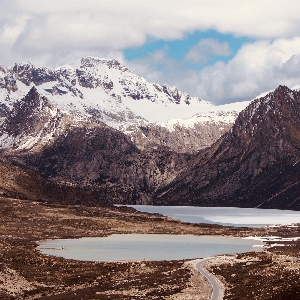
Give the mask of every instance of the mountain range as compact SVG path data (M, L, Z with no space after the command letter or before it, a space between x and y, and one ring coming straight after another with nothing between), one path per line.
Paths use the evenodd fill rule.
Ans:
M160 204L167 203L206 206L216 205L221 206L257 207L265 208L300 209L300 159L299 155L300 145L300 92L292 90L284 86L279 86L277 89L263 97L256 99L245 109L239 115L232 128L210 147L198 153L188 167L179 174L172 183L162 189L157 193L156 202Z
M298 176L299 146L299 112L300 92L295 88L291 89L281 86L250 101L217 106L166 85L153 84L134 74L115 60L88 57L81 60L81 65L77 68L67 65L55 69L36 67L29 63L16 64L10 68L0 68L0 151L1 163L36 175L59 189L63 186L80 192L83 198L88 194L89 202L110 203L127 203L225 206L300 209ZM6 189L4 195L19 195L15 186L15 193ZM29 194L23 193L23 198L30 198Z

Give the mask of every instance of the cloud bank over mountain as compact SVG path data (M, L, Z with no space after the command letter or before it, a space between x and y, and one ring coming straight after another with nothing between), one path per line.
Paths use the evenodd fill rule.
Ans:
M281 0L276 2L268 0L241 3L235 0L227 1L171 1L167 0L161 1L115 0L111 1L93 0L85 2L74 0L56 1L33 0L21 1L15 0L9 1L5 0L1 2L0 22L0 46L1 64L7 66L17 61L30 61L36 64L57 66L67 61L74 62L82 57L91 55L117 59L129 66L133 71L149 80L175 85L193 95L218 103L249 99L261 92L275 87L279 84L294 85L299 84L300 77L297 73L299 62L300 46L298 9L300 5L298 1L292 0L287 3ZM242 45L237 51L232 51L231 46L228 42L210 38L203 38L188 47L183 58L179 59L169 54L164 48L154 51L148 48L152 41L182 41L183 48L192 33L205 31L214 30L222 35L230 34L234 37L246 37L252 40ZM128 59L124 53L125 49L133 49L137 47L144 47L145 56ZM191 64L198 65L203 64L194 68ZM210 57L216 58L209 62Z

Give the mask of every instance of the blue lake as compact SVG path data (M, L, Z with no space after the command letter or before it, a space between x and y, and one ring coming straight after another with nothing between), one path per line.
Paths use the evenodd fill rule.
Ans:
M229 238L222 236L203 236L181 235L138 234L117 234L112 236L97 238L61 239L44 241L40 243L39 249L43 254L59 256L63 258L90 261L112 261L145 260L174 260L200 258L220 254L228 254L252 251L261 251L260 247L253 247L253 245L262 245L261 242L249 239L233 238Z
M283 224L300 223L300 211L294 211L271 209L242 208L230 207L204 207L182 206L165 206L131 205L127 205L128 207L132 207L141 212L157 213L187 222L194 223L204 223L217 224L229 226L256 227L277 224Z

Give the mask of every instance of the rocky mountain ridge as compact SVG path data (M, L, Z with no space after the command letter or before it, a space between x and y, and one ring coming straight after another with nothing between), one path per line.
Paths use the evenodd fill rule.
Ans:
M216 206L268 207L300 209L298 196L299 184L299 117L300 91L282 86L249 102L225 106L218 108L209 103L181 92L175 88L149 83L132 73L117 61L94 58L82 59L81 68L75 69L70 66L64 66L53 70L49 68L37 68L30 64L20 64L8 69L0 68L0 158L3 163L12 164L17 168L29 168L61 187L91 191L91 197L102 203L144 203ZM191 118L177 118L178 113L187 116L192 110L194 114Z
M186 169L181 172L174 181L159 191L156 198L155 203L160 204L182 204L212 206L226 206L278 208L300 209L300 198L299 194L300 184L299 154L300 144L300 92L280 85L277 89L263 97L256 99L245 109L240 113L231 130L209 148L199 152Z
M16 103L21 101L30 91L34 87L40 96L46 98L51 105L51 114L59 113L68 116L68 122L74 124L79 123L84 119L86 124L90 120L104 123L109 126L120 130L132 138L142 149L145 143L149 146L166 146L171 150L192 153L211 144L231 127L240 109L234 106L225 108L217 107L206 101L190 96L174 87L149 83L144 79L133 74L125 67L115 60L102 59L91 57L82 59L80 68L74 68L68 65L53 69L45 67L36 67L29 63L16 64L10 68L0 70L0 125L8 114L12 113ZM15 144L39 144L44 141L29 136L23 141L19 141ZM51 136L55 137L58 134L54 133L45 138L50 141ZM52 128L57 132L63 132L66 128L58 129ZM206 134L206 128L212 128L210 135ZM151 135L146 136L144 128L151 132ZM189 118L194 114L198 114L197 117ZM177 122L170 123L172 119ZM198 134L194 134L197 130Z

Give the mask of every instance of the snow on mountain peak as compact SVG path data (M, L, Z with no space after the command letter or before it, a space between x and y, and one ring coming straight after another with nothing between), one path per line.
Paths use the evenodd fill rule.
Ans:
M117 60L113 59L109 59L93 57L89 56L90 57L82 58L81 61L81 67L79 68L90 68L95 67L101 65L105 65L110 68L114 68L115 69L120 70L123 72L129 71L126 67L120 64Z
M181 148L185 151L194 151L208 145L231 127L236 119L239 112L245 109L251 101L240 102L216 106L209 102L196 97L192 97L187 93L180 91L174 86L162 85L148 82L143 78L132 73L124 66L114 59L107 59L92 57L87 57L81 59L81 66L76 68L71 65L64 65L53 69L45 67L36 67L30 63L24 63L16 64L11 68L0 70L0 126L6 118L15 108L17 103L26 97L33 86L42 99L47 99L47 105L36 111L37 115L45 116L44 132L47 136L46 143L65 129L54 129L56 125L65 128L60 121L53 122L52 118L60 120L62 115L67 121L62 122L74 126L82 126L82 124L98 124L102 122L127 134L133 139L138 140L141 146L146 145L150 142L140 132L141 126L152 128L156 140L172 148L172 141L167 142L170 132L177 140L176 151ZM24 145L38 144L40 140L32 137L23 138ZM193 145L187 141L190 134L194 135ZM48 109L47 113L42 112L43 108ZM2 134L2 140L9 138ZM48 116L52 119L46 122ZM199 143L205 139L205 144ZM181 143L187 143L185 148ZM178 139L178 134L183 137ZM160 131L165 133L156 133ZM204 131L208 133L203 135Z
M292 90L300 91L300 83L299 85L294 86L293 85Z
M36 87L39 94L47 98L61 110L79 115L95 117L100 121L114 128L125 128L132 124L137 124L142 120L152 122L165 122L171 119L185 119L197 114L202 114L209 111L222 110L223 108L215 106L208 102L196 97L192 97L188 94L179 90L175 86L171 86L149 83L145 79L134 74L116 60L93 57L82 58L80 68L75 68L70 65L64 65L54 69L43 67L36 67L30 63L20 63L0 74L0 102L7 107L12 107L15 101L24 97L29 91L32 86ZM229 105L224 111L234 111L231 118L225 118L229 123L240 109ZM206 116L202 118L197 117L197 121L207 120ZM220 114L211 114L218 118ZM182 121L183 125L188 123Z

